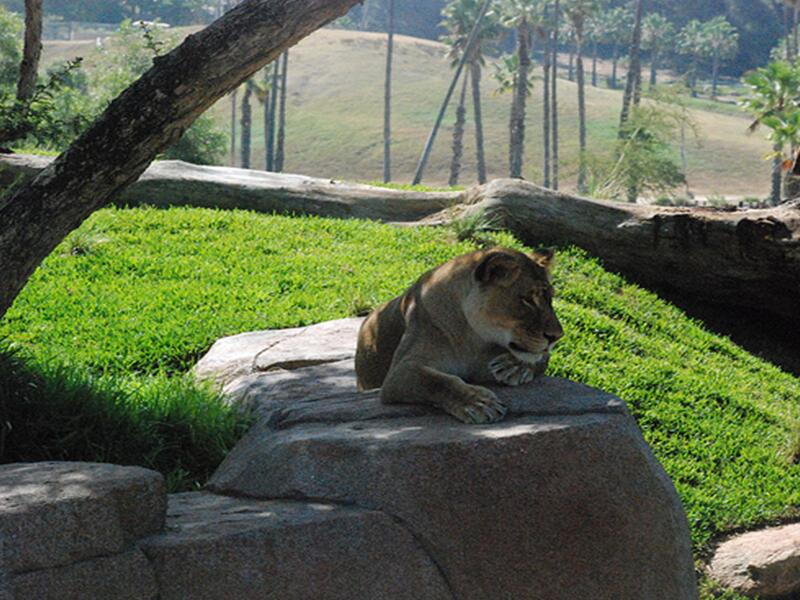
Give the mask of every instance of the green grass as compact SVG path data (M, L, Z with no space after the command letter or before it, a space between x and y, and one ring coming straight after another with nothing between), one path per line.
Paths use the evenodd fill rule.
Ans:
M0 462L51 460L76 460L145 466L165 474L169 491L189 490L204 482L247 429L248 419L227 408L218 392L198 384L188 376L169 378L163 375L136 378L93 375L91 371L22 352L0 342L0 458Z
M166 402L160 390L178 387L173 397L188 394L190 402L177 405L178 422L187 424L194 416L184 416L193 401L210 401L180 376L220 336L256 329L298 326L353 314L401 292L423 271L473 247L471 242L456 242L452 230L391 227L370 222L271 216L242 212L179 208L163 210L145 209L105 209L95 214L41 266L0 325L0 334L19 346L37 369L66 369L83 373L74 387L82 389L84 378L127 411L148 414L154 403ZM560 251L555 276L557 310L567 333L554 355L550 372L616 393L628 403L653 450L673 480L688 512L695 549L701 557L711 539L723 532L796 516L800 498L800 467L792 461L798 438L800 381L707 330L658 297L604 270L596 260L573 248ZM98 400L75 428L89 436L93 419L103 420L103 402ZM208 422L226 422L227 413L205 408L216 416L199 415L205 431L214 431ZM112 420L104 437L119 439ZM508 235L498 237L505 244L515 244ZM84 399L65 406L83 406Z
M442 187L444 186L434 187L421 184L407 184L392 182L384 182L379 180L365 181L365 184L373 186L405 191L434 192L444 192L459 191L464 189L464 186Z

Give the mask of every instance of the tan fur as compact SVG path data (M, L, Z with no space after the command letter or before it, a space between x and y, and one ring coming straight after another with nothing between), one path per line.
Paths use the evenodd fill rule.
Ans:
M366 390L381 387L381 399L387 403L410 403L433 404L467 423L484 423L500 420L507 409L489 389L475 384L494 382L517 385L530 381L546 369L551 347L564 333L551 305L552 291L548 275L553 252L540 252L530 255L503 248L493 248L460 256L423 275L405 293L375 309L363 323L359 333L356 362L359 389Z

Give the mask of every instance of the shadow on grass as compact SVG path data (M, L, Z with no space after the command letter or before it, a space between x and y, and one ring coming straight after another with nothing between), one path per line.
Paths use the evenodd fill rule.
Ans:
M188 376L168 377L164 375L126 379L112 376L97 377L82 369L57 363L30 359L4 341L0 341L0 463L58 460L102 462L147 467L163 473L170 492L193 489L203 484L248 427L249 420L224 404L220 395L209 387L199 385Z

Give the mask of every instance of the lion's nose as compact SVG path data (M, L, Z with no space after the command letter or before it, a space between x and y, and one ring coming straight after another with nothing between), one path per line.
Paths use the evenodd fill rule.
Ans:
M544 336L550 345L553 345L564 335L561 333L557 334L544 334Z

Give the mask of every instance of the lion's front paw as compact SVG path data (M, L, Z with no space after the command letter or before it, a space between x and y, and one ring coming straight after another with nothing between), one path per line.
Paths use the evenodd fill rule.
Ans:
M491 373L498 382L511 386L516 386L527 383L533 380L537 373L528 365L519 361L516 357L509 353L505 353L497 356L489 363L489 368Z
M501 420L507 412L507 408L497 397L494 393L487 389L477 386L469 386L465 391L464 396L458 401L448 404L445 408L449 413L461 421L468 424L482 424L491 423Z

